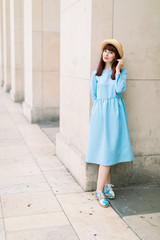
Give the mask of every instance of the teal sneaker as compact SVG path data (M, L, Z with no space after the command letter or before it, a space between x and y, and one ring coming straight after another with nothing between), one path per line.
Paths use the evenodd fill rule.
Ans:
M105 207L109 207L110 203L109 202L106 198L103 192L104 191L102 191L98 193L96 192L95 191L95 195L99 201L99 203L101 206L107 208Z
M104 193L106 197L110 199L114 199L115 198L115 194L112 188L113 187L115 186L111 184L109 184L105 186L104 189Z

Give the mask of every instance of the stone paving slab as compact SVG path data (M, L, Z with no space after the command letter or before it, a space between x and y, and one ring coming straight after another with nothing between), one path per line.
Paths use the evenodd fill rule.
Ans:
M127 216L123 218L128 225L138 234L141 239L146 240L159 240L160 238L160 212L156 213L150 214L144 214L131 216Z
M23 136L24 140L29 147L33 146L37 147L36 146L40 147L38 146L44 146L42 147L50 145L52 146L53 145L48 138L45 137L47 136L40 134L23 134Z
M94 196L94 192L87 192L83 193L78 193L61 195L57 195L57 197L68 217L78 235L79 239L84 240L88 239L91 240L108 240L112 239L119 240L137 240L139 239L122 219L118 217L114 210L110 207L103 209L98 203Z
M61 170L65 171L67 169L64 166L59 160L56 156L48 156L46 157L36 157L36 161L42 171L50 171L55 170L53 171L57 170L55 171Z
M18 111L18 113L12 112L14 113L11 113L12 120L18 125L18 124L29 125L30 124L28 120L28 118L27 120L25 116L21 114L21 116L19 113L21 111L22 113L22 108L20 111Z
M1 135L0 133L0 138L1 146L5 146L9 147L7 146L12 146L17 144L18 145L23 145L21 146L25 145L25 143L21 136L17 134L9 133L10 134L6 133L2 133Z
M2 129L4 128L8 129L9 128L10 129L11 128L15 129L16 128L14 123L10 115L6 110L5 108L5 111L1 112L0 113L1 114L0 123L2 125L0 125Z
M29 148L32 153L34 157L41 157L52 156L56 154L56 146L54 145L51 145L47 146L36 146L38 147L34 146L34 147L32 146Z
M1 197L0 199L0 219L3 218L2 214L2 210Z
M116 199L111 202L115 210L119 213L121 217L132 215L140 214L153 213L160 212L160 184L155 184L157 185L136 186L121 188L117 189L115 188L116 195Z
M7 240L79 240L79 239L76 234L71 225L67 224L69 225L54 226L49 228L40 228L32 230L29 229L25 231L11 232L7 232ZM2 240L4 240L3 238Z
M56 135L59 131L59 122L51 122L49 121L43 124L39 124L39 125L45 134L56 144Z
M35 192L33 193L26 193L7 195L1 195L1 196L3 215L5 218L32 215L55 212L59 212L63 210L62 209L59 203L53 193L54 192Z
M34 215L25 216L6 218L4 218L5 228L7 233L9 232L13 232L25 230L36 229L58 226L66 225L70 225L70 224L67 218L63 212L57 212L53 213L50 213Z
M24 156L15 157L11 156L13 157L8 157L0 158L0 164L5 165L21 164L22 166L22 161L24 166L25 164L28 165L35 164L35 160L30 154L29 156L23 155ZM0 149L1 151L1 147Z
M6 240L5 235L5 231L4 226L3 219L0 219L0 240Z
M42 131L40 127L36 124L32 124L28 123L29 124L17 124L17 127L21 134L24 135L37 135L37 134L42 136L46 136L45 135Z
M1 178L6 177L4 178L10 177L25 176L36 175L41 174L41 172L39 168L36 163L17 163L19 164L15 163L11 164L11 163L9 164L1 164L0 173Z
M26 159L27 157L28 161L30 157L31 159L31 152L30 150L26 145L22 146L17 145L9 146L9 149L8 146L1 146L0 144L0 159L12 158L17 159ZM14 151L14 156L13 154Z
M65 169L60 169L62 170L50 171L44 171L43 173L52 189L55 194L72 193L80 192L84 192L84 191L81 186L77 183L70 173Z
M0 195L9 194L23 193L28 192L28 193L35 192L41 192L50 191L50 187L41 173L40 175L28 176L19 177L7 178L1 178L0 185Z

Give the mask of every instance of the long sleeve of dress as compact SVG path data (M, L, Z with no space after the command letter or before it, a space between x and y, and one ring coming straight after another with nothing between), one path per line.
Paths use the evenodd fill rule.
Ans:
M94 70L91 75L90 82L90 89L92 100L93 105L94 103L97 98L97 82L95 74L96 74L96 70Z
M116 84L115 88L117 93L120 94L118 93L123 93L126 89L126 85L127 71L126 69L122 69L121 71L123 72L120 73L116 73L115 76L116 80L115 78Z

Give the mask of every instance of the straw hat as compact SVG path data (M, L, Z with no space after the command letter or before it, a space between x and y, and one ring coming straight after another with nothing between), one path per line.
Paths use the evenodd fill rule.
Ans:
M104 40L101 44L101 50L103 53L103 49L106 44L111 44L116 47L117 50L120 56L121 59L123 56L123 50L122 46L120 42L114 39L106 39L108 40Z

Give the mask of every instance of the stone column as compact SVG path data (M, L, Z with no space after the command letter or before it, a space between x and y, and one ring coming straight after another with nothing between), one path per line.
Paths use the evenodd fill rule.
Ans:
M96 68L100 54L100 44L103 39L112 37L112 1L101 1L100 5L98 1L89 0L89 1L80 0L82 1L74 1L74 3L66 3L65 1L61 1L61 43L60 56L61 62L60 81L61 85L60 92L61 99L60 100L60 132L56 137L56 154L61 160L85 190L91 190L95 188L97 177L97 165L85 164L85 156L87 148L88 133L91 107L92 105L90 96L89 83L91 72ZM105 30L104 27L104 22L105 24Z
M10 0L3 0L3 38L4 56L4 88L6 92L9 92L11 88L11 53L10 30Z
M135 161L131 164L120 164L112 168L112 174L115 184L120 185L151 183L160 182L160 177L159 173L160 165L160 143L159 139L160 133L160 105L160 58L158 57L160 50L160 34L158 30L160 23L159 11L160 7L160 1L154 0L130 1L124 0L122 1L114 0L113 9L114 7L113 32L114 38L119 39L123 43L124 51L124 61L127 72L127 89L124 94L130 132L131 141L133 148L133 152L135 156Z
M24 0L24 66L25 70L24 74L25 82L25 101L23 105L23 110L26 117L32 122L50 120L58 120L59 116L59 43L60 39L59 32L59 21L60 23L59 14L59 1L49 0Z
M24 38L23 15L23 0L10 0L10 26L11 46L11 85L12 87L10 93L12 100L15 102L23 101L24 99L24 42L23 44Z
M4 58L3 47L4 49L3 44L3 0L0 0L0 85L3 86L4 82L4 60L3 56Z
M160 35L157 31L160 22L159 13L160 3L156 1L143 0L140 4L138 0L130 1L124 0L120 1L116 0L103 0L99 1L95 0L84 0L76 1L61 1L61 40L60 63L61 67L60 76L60 132L56 136L56 153L59 158L86 191L96 190L98 166L93 164L85 164L85 158L86 154L91 106L91 100L89 86L89 81L92 71L97 68L100 57L100 44L105 39L114 38L118 40L122 43L124 50L124 66L127 70L127 90L123 95L126 106L131 143L135 157L135 162L119 164L111 168L112 183L116 186L123 186L131 184L138 184L159 181L159 148L159 114L160 90L160 73L159 69L160 61L157 54L160 47Z

